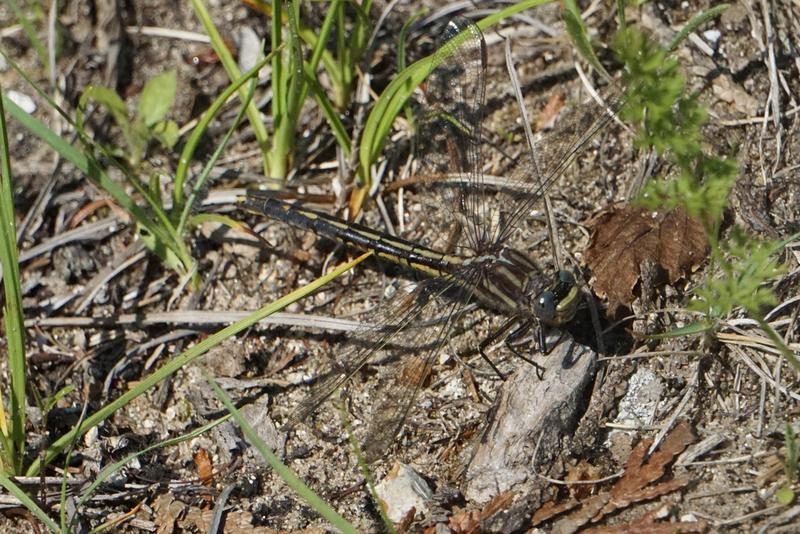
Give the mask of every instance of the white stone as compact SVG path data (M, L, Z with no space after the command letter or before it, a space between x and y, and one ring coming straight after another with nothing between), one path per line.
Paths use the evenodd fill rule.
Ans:
M717 42L721 36L721 32L718 30L708 30L702 33L705 40L711 44L715 46Z
M17 92L19 91L10 90L6 93L9 99L21 108L28 114L33 114L37 108L35 103L31 97L23 93Z
M394 522L400 522L413 506L418 514L426 515L428 509L427 503L432 497L432 492L427 483L415 470L406 464L396 462L384 479L376 487L376 491L389 518Z

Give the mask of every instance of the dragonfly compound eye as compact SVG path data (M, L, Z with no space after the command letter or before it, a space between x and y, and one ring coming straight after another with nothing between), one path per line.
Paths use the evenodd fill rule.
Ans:
M536 298L534 304L534 311L536 316L542 321L546 323L550 323L555 319L556 311L556 297L552 290L544 290Z
M576 283L574 275L569 271L563 270L559 270L557 275L560 282L565 285L570 287L575 286Z

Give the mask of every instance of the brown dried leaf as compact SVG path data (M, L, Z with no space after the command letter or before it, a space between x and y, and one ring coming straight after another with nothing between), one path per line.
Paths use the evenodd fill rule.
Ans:
M534 131L540 131L552 127L554 121L556 117L565 104L565 97L563 93L555 92L550 95L547 103L538 116L534 126Z
M638 521L616 525L592 527L583 531L584 534L667 534L698 533L705 532L708 527L707 523L703 520L691 522L656 522L652 514L648 512L641 517Z
M592 521L599 511L603 509L607 504L610 498L609 493L601 493L581 502L581 507L570 515L558 521L553 525L552 534L565 534L575 532L583 526Z
M687 446L695 442L696 438L693 432L690 424L686 421L680 421L667 435L657 450L652 454L646 465L651 469L658 469L662 475L666 465L672 462L685 450Z
M480 519L486 519L498 512L507 509L513 502L515 496L515 492L509 490L501 493L488 502L480 512Z
M465 510L457 513L449 518L448 525L454 534L471 534L480 532L480 524L481 516L480 511L472 509L474 510Z
M666 465L673 461L690 443L694 442L695 438L688 422L682 420L666 437L659 448L644 462L645 455L652 442L648 440L641 441L632 452L627 463L625 473L617 482L611 490L613 501L622 503L637 492L663 476Z
M204 485L209 486L211 485L213 478L213 466L209 454L204 448L200 448L194 453L193 458L200 482Z
M689 478L678 478L653 486L649 486L664 475L666 466L675 460L680 453L690 444L694 442L695 437L688 422L682 421L667 435L659 448L648 459L645 454L653 441L644 439L632 451L626 465L625 473L610 490L581 501L570 501L561 504L547 503L538 510L532 519L534 526L580 504L580 508L553 525L553 532L573 532L590 522L597 522L605 516L628 506L633 503L656 498L684 487L689 482Z
M624 508L634 503L641 502L654 499L680 489L688 484L690 480L688 477L680 477L656 485L643 488L637 492L624 496L624 500L619 501L615 500L609 504L615 504L618 509Z
M398 524L395 531L398 534L403 534L408 531L409 528L413 522L416 515L416 508L412 506L406 513L403 518Z
M635 298L634 289L640 278L640 267L643 263L652 262L666 274L666 282L673 283L696 268L705 256L707 245L702 225L679 208L669 211L654 211L630 205L616 205L602 212L586 223L593 231L591 240L584 254L584 261L591 269L594 277L593 288L597 295L608 297L610 315L616 315L621 307L629 307Z
M535 526L556 516L573 509L582 504L581 501L572 499L558 503L554 501L547 501L535 512L532 518L532 525Z

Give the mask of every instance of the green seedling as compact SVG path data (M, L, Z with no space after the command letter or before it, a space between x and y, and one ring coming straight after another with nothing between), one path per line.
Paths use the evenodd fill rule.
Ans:
M79 127L83 127L84 113L89 103L94 102L105 108L121 130L124 144L109 151L113 154L125 158L134 169L138 168L145 156L148 145L154 140L159 142L165 149L172 149L178 141L178 125L173 121L165 118L174 104L177 88L177 73L173 70L156 76L147 82L139 96L136 115L130 119L126 104L118 94L108 87L96 86L87 87L80 98L76 120Z

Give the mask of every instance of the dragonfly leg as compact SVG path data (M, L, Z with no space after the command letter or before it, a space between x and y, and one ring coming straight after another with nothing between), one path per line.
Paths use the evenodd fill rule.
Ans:
M516 356L535 368L539 379L543 379L544 368L533 360L521 354L512 344L527 334L533 325L533 320L528 319L520 323L519 326L508 334L505 339L505 343L508 349ZM541 328L539 328L539 334L541 337Z
M555 342L552 346L548 346L546 332L547 327L544 325L540 325L537 332L539 348L541 352L545 355L549 354L552 349L560 342L563 336L563 330L558 330L559 335Z
M501 380L505 381L505 377L485 352L485 349L497 340L506 334L506 332L518 322L518 318L513 317L501 325L499 329L492 333L479 344L479 352L482 358L491 366L495 373L499 376Z
M513 317L503 324L499 329L488 336L479 346L479 352L483 359L487 361L498 376L505 381L505 376L501 373L494 363L485 352L485 349L501 337L505 335L504 344L514 355L535 368L537 372L537 376L542 380L543 376L544 368L533 360L525 356L512 345L526 335L534 324L534 321L530 319L521 320L517 317ZM544 347L546 342L542 333L542 329L540 327L538 331L540 347ZM515 325L517 326L510 333L506 334Z

